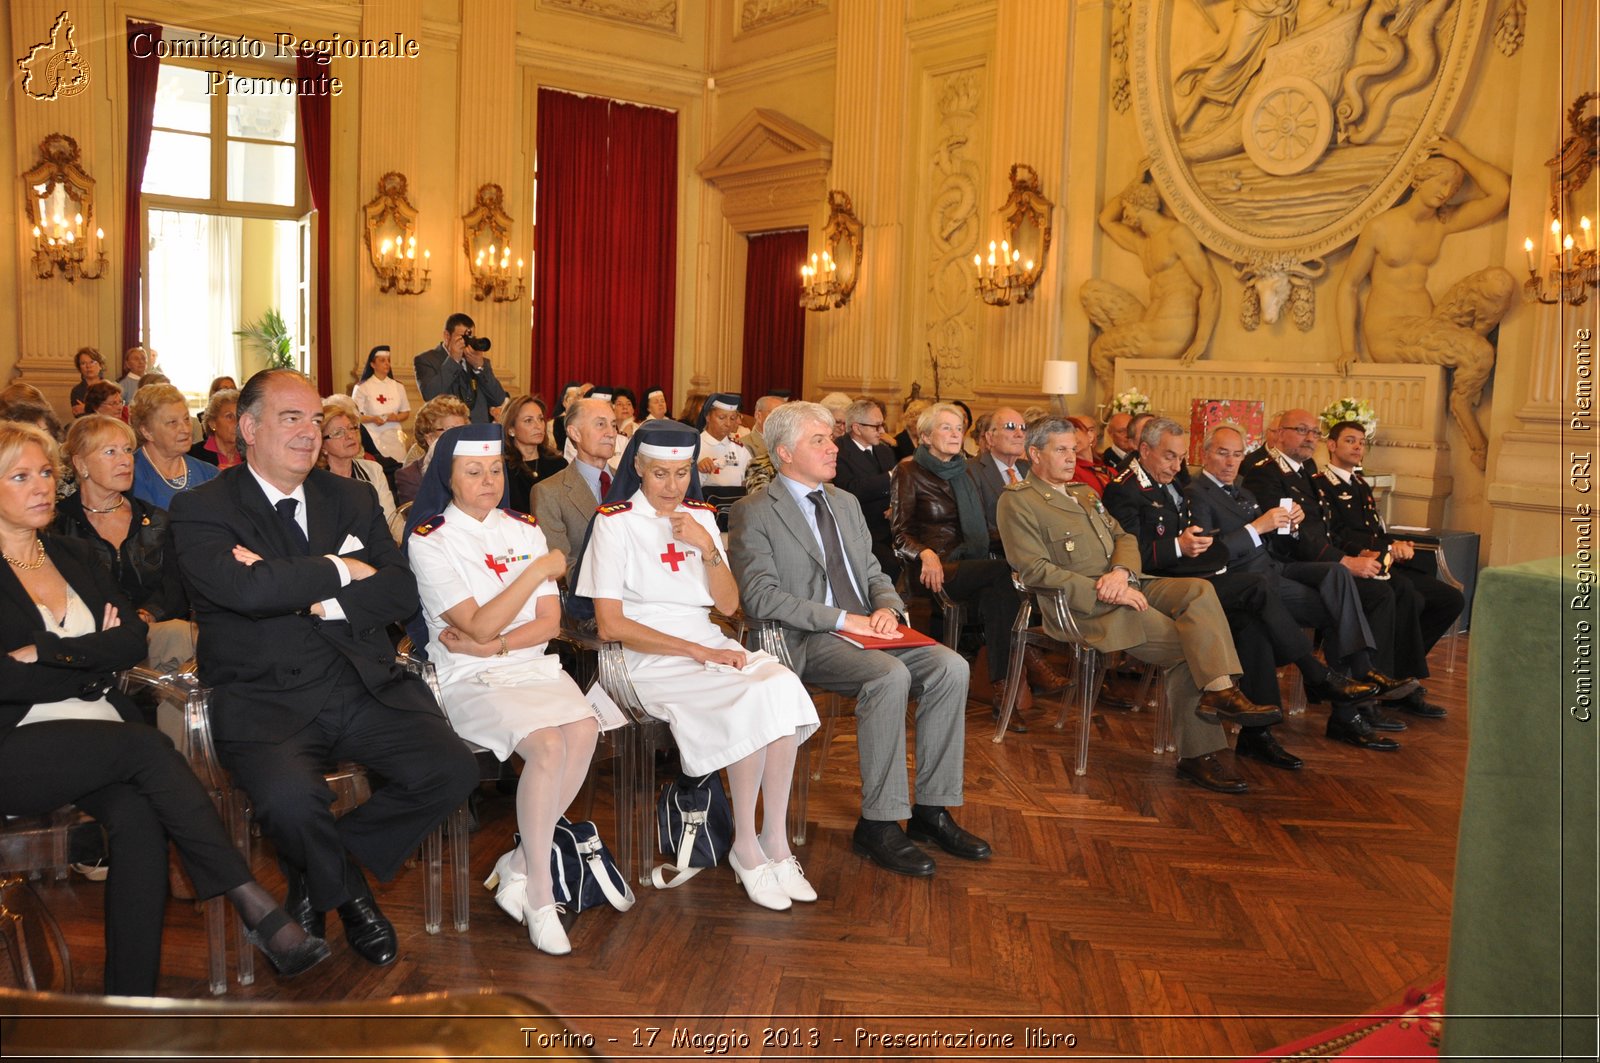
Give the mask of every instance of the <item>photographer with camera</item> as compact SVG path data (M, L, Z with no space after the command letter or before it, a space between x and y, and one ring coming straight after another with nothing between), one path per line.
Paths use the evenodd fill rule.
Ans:
M447 319L441 343L434 349L419 355L414 361L418 386L425 401L441 394L451 394L461 399L471 412L471 423L480 424L493 422L493 411L507 401L507 394L495 375L485 354L491 349L491 340L473 335L474 322L467 314L457 312Z

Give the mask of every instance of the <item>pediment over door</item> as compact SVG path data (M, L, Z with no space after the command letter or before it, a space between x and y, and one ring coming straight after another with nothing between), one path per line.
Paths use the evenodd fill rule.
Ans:
M800 123L776 111L755 108L711 150L696 171L722 194L722 210L729 223L741 233L806 225L818 214L827 198L827 178L831 165L832 142Z

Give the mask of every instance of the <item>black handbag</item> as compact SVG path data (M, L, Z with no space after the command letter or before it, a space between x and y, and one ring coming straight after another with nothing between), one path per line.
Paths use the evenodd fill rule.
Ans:
M705 868L719 865L730 850L733 834L732 809L718 772L702 777L682 776L663 787L658 804L658 842L660 849L673 862L652 869L651 881L659 889L673 888L689 880Z

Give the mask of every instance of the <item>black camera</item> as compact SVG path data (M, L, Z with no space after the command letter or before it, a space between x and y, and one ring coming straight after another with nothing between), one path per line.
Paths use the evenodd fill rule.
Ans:
M488 352L491 348L492 344L490 339L486 337L468 336L465 340L466 345L472 349L480 353Z

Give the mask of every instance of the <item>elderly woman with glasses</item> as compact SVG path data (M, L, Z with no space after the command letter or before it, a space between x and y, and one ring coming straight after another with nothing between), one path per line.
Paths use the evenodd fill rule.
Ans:
M357 420L342 403L328 402L323 406L321 427L323 443L315 464L339 476L355 479L367 483L375 492L386 522L392 521L395 511L395 501L381 467L377 462L362 457L360 430Z
M897 553L910 568L911 577L933 594L941 591L953 600L973 604L982 620L995 705L1000 703L1011 658L1011 629L1021 602L1011 580L1011 569L1005 560L989 557L989 527L975 480L969 475L963 448L967 421L958 406L939 402L923 411L916 426L920 444L912 456L901 461L891 474L891 526ZM1035 654L1027 658L1030 675L1037 673L1037 685L1059 688L1055 678L1045 673L1042 659ZM1032 705L1025 687L1018 704Z

